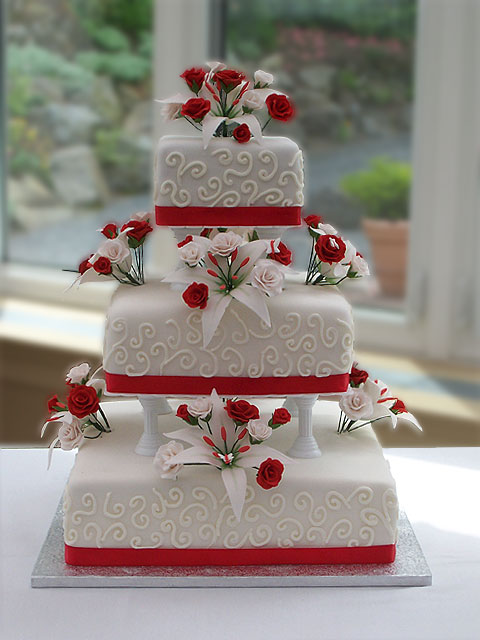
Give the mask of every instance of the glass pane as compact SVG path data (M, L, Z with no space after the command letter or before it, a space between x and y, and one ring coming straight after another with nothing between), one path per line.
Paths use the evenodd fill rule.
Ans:
M410 181L411 123L413 92L413 64L416 0L271 0L229 0L228 5L226 35L226 56L229 62L252 73L259 68L275 74L277 87L291 96L297 107L297 117L290 125L269 126L268 135L286 135L295 139L304 150L306 163L306 214L319 214L345 234L368 260L373 277L359 282L345 282L344 287L352 301L360 305L379 306L401 309L404 301L408 234L408 208ZM296 266L305 268L309 250L309 239L305 232L288 231L284 238L296 252Z
M151 98L152 0L101 0L25 0L17 3L11 0L7 8L8 159L9 167L7 191L9 220L8 253L9 260L75 269L85 253L97 245L96 230L109 220L123 221L132 211L151 209L152 102Z

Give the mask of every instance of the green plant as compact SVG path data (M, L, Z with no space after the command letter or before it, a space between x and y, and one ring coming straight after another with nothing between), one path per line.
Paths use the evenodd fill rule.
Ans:
M372 158L369 170L360 171L347 175L340 182L341 189L353 200L359 203L368 217L394 220L408 218L408 204L411 181L411 168L409 164L382 157Z
M87 31L95 44L96 44L101 48L111 52L126 51L129 49L129 40L122 31L112 26L91 24L87 27Z
M44 140L42 140L37 129L29 125L27 121L22 118L9 118L7 130L7 155L10 174L16 176L27 174L32 174L37 176L47 182L49 181L49 159L47 146Z
M31 79L27 76L11 73L7 80L7 109L10 116L19 117L26 117L34 106L38 105L43 103L42 97L34 92L31 85Z
M9 78L20 75L33 77L42 75L58 79L64 88L71 90L81 89L86 84L92 81L92 74L88 69L71 62L58 54L33 44L29 44L24 46L13 45L9 45L7 51L7 70Z
M94 73L105 74L117 80L127 82L137 82L142 80L150 74L151 70L151 65L150 61L144 57L128 52L117 52L119 53L92 51L83 51L77 54L76 61L79 65Z
M136 37L140 31L151 29L153 18L153 0L100 0L74 0L77 13L82 20L95 23L99 25L103 24L116 27L122 31Z

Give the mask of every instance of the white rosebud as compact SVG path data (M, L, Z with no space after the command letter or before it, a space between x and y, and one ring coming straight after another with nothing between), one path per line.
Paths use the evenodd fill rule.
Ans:
M247 430L254 440L263 441L269 438L273 432L272 428L261 419L251 419L247 424Z
M239 235L232 231L218 233L211 241L210 250L213 254L217 254L224 257L228 256L243 243L243 238Z
M80 444L84 437L81 428L81 421L77 418L68 413L64 416L64 420L61 425L58 432L58 436L61 448L67 451L71 450Z
M125 240L125 232L124 234L116 238L105 240L100 246L97 251L97 255L108 258L112 264L117 264L131 259L130 251L127 243Z
M205 255L205 251L203 246L198 243L194 241L189 242L178 249L180 259L185 262L192 267L196 266Z
M89 364L85 362L85 363L80 364L71 368L66 377L66 382L73 384L80 384L82 380L87 377L91 369Z
M352 271L356 273L359 276L366 276L370 275L369 268L367 261L359 253L355 253L357 254L352 258L351 265Z
M254 82L259 84L263 86L264 85L268 85L272 84L274 80L274 76L271 74L262 70L257 70L254 75Z
M170 479L176 477L183 465L172 463L172 459L178 454L182 452L184 448L182 444L173 440L159 447L155 455L153 462L154 468L160 472L160 477Z
M206 418L212 410L212 402L210 396L204 397L198 397L191 402L187 407L188 412L191 416L199 418Z
M272 296L280 294L283 290L284 278L284 273L280 265L274 261L267 259L262 259L257 261L251 273L251 285L266 294Z
M252 110L257 110L263 108L265 102L256 90L252 89L245 92L241 99L241 104L246 107Z
M319 234L320 235L338 235L338 231L331 225L326 223L319 223L317 227L316 228L312 228L312 231Z
M339 402L339 407L350 420L357 420L371 418L374 411L374 405L370 396L369 396L362 387L356 388L350 387L342 396Z

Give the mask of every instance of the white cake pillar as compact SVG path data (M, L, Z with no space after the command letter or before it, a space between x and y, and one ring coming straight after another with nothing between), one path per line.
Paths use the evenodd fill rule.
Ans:
M312 410L318 395L308 395L296 396L294 399L298 409L298 425L299 433L292 447L288 452L288 455L294 458L313 458L321 456L321 452L313 435L312 424Z
M172 409L165 398L151 395L143 395L138 397L143 409L144 417L144 431L135 449L136 454L147 456L154 456L159 447L162 443L162 438L158 428L158 415L171 413Z
M287 396L287 397L283 404L283 407L287 409L292 417L298 417L298 408L294 397L290 396Z

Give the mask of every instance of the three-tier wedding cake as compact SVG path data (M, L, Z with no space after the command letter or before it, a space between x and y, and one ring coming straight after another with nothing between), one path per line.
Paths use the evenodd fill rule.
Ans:
M160 139L155 157L155 213L135 213L125 225L106 224L100 248L80 265L78 283L109 279L120 282L107 313L102 373L92 373L85 362L67 373L68 396L65 403L54 396L49 402L51 416L46 425L58 425L58 435L51 446L80 449L64 493L65 562L80 565L216 565L392 562L395 556L398 509L394 482L370 423L383 418L395 425L398 415L417 424L402 402L354 362L352 311L341 291L341 281L369 275L366 263L350 242L317 215L303 216L303 161L301 149L289 138L262 135L269 120L288 121L295 113L289 97L272 87L273 76L258 70L252 80L219 62L184 71L185 93L161 101L166 119L185 119L202 133L195 137L169 135ZM178 267L161 279L145 279L142 249L154 223L173 229L178 247ZM280 240L284 229L302 225L310 236L311 252L306 274L293 272L291 250ZM105 394L127 397L114 402L100 402Z

